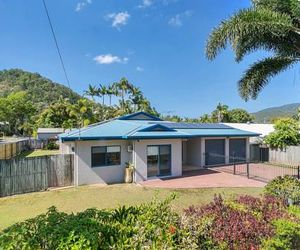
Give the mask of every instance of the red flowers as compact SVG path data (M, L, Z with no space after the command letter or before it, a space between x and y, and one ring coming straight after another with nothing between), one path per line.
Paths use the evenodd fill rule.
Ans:
M176 227L172 225L169 226L169 231L171 234L175 234L176 232Z

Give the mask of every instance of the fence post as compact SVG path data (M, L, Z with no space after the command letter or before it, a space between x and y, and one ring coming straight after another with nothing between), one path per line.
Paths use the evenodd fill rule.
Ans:
M249 158L247 161L247 177L248 179L250 175L249 172Z
M300 166L298 164L297 171L297 176L299 180L300 178Z

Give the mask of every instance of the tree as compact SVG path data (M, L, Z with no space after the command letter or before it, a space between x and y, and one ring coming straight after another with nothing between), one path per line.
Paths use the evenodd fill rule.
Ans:
M203 115L199 118L199 122L202 123L212 123L212 119L209 114L205 114Z
M116 85L114 84L110 85L109 85L107 89L107 94L109 97L109 106L111 106L111 101L112 95L117 95L118 93L116 87Z
M274 124L275 131L266 136L264 142L272 148L276 148L283 149L287 147L287 146L298 145L300 141L300 127L298 122L290 118L284 118L279 120Z
M222 105L224 104L219 103L216 108L212 113L211 117L213 122L229 122L229 107L226 105Z
M237 108L238 109L233 109L229 111L229 122L236 123L242 123L253 122L254 118L254 116L248 113L246 110Z
M85 92L84 90L84 95L90 96L91 97L93 101L95 101L94 99L95 95L96 97L98 93L98 90L96 86L93 86L89 84L88 87L88 88Z
M68 129L76 127L77 123L77 117L69 113L72 105L68 100L61 97L58 101L42 111L42 112L38 117L37 123L37 127L54 128L63 128Z
M121 100L121 107L124 108L125 100L125 96L128 92L128 91L132 89L133 85L129 83L129 81L125 78L124 77L122 78L121 79L117 85L118 89L120 90Z
M239 93L244 100L255 99L261 91L269 82L271 78L295 64L300 60L300 4L298 0L252 0L252 7L245 9L239 11L227 20L222 21L220 25L213 30L208 40L206 51L207 58L211 60L215 58L220 51L224 49L230 44L235 54L236 61L239 62L249 53L263 49L269 52L273 52L273 56L263 59L252 64L239 81Z
M68 110L71 117L75 117L76 121L75 127L84 127L89 125L98 121L96 117L97 117L97 114L94 109L94 104L90 101L87 99L81 99L77 101L77 103L68 107Z
M105 95L107 95L107 91L108 91L107 87L105 85L101 85L100 83L100 88L98 90L98 96L101 97L102 97L102 105L106 104L105 103Z
M29 97L25 91L21 91L19 92L13 93L5 97L0 98L0 121L7 123L7 127L5 132L9 134L26 135L30 135L32 131L32 126L29 126L35 123L33 121L33 117L37 111Z

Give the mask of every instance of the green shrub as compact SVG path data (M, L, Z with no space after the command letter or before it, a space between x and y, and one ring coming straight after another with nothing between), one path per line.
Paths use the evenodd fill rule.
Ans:
M283 177L279 176L274 179L268 183L265 187L264 192L266 194L275 196L283 199L287 202L292 203L299 203L300 201L300 180L296 179L295 177L289 176L285 176Z
M179 216L170 209L170 201L174 198L170 198L162 202L154 201L148 204L144 204L139 206L121 207L113 210L105 210L89 209L83 212L75 214L68 214L59 212L53 207L49 209L47 213L14 225L4 230L0 236L0 249L139 249L143 248L156 249L170 249L181 244L182 234L179 227Z
M300 226L299 222L298 222L282 219L272 222L275 227L275 235L271 238L264 241L263 244L262 249L267 250L274 250L278 249L283 250L289 250L300 249Z
M283 118L277 121L276 121L274 126L275 130L265 137L264 142L272 148L277 149L281 149L281 150L289 146L296 145L298 145L300 141L300 133L299 135L300 129L299 122L293 119L289 118Z
M50 150L55 150L59 149L59 145L54 141L49 142L46 146L45 149Z

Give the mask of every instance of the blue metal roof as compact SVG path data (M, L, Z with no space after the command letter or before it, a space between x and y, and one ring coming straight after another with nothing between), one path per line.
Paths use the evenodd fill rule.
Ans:
M235 137L242 136L244 137L259 136L259 134L233 128L224 124L178 123L163 121L159 118L147 114L143 112L136 113L100 123L94 124L84 128L78 129L59 135L59 138L63 141L88 140L114 140L118 139L122 140L143 139L191 138L200 137Z

